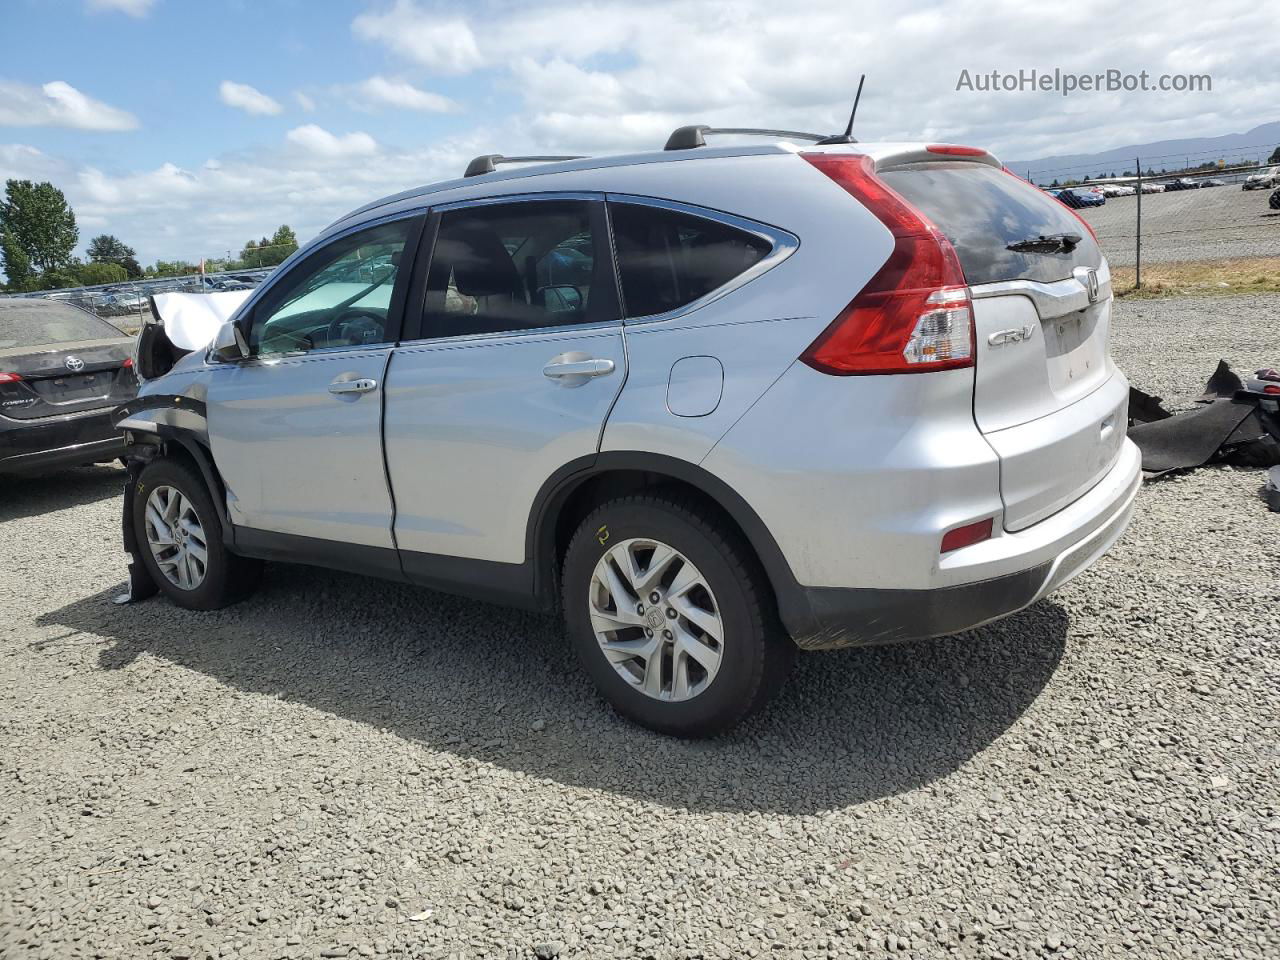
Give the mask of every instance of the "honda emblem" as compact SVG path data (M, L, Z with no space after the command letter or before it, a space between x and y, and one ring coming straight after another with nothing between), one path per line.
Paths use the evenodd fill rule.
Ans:
M1087 289L1089 303L1094 303L1098 301L1100 292L1099 283L1096 270L1091 268L1087 271L1085 285Z

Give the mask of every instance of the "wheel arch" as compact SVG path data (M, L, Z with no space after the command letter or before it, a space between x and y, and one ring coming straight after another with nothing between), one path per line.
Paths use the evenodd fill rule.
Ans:
M610 451L572 461L546 482L535 501L528 525L526 555L532 568L534 593L540 606L550 609L558 602L559 568L570 537L590 510L608 499L655 487L675 487L696 496L734 527L748 543L769 581L783 624L793 636L804 633L810 618L808 602L778 544L755 510L727 483L696 464L668 456L636 451Z

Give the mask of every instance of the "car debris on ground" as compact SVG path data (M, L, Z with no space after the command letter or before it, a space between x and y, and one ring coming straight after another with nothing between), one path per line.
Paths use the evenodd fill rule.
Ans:
M1265 468L1280 464L1280 373L1271 368L1260 369L1245 382L1222 359L1198 399L1199 406L1175 415L1163 407L1161 399L1131 386L1129 436L1141 450L1144 476L1150 479L1212 463Z

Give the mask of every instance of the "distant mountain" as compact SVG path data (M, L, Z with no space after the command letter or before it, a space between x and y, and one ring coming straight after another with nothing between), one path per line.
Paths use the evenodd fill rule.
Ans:
M1090 154L1056 155L1037 159L1006 162L1007 166L1021 176L1029 172L1038 183L1054 179L1081 178L1088 175L1103 176L1111 172L1119 173L1133 168L1135 158L1140 158L1144 169L1182 169L1189 161L1191 166L1220 159L1244 162L1260 160L1265 162L1273 149L1280 144L1280 122L1270 122L1256 127L1245 133L1160 141L1121 147Z

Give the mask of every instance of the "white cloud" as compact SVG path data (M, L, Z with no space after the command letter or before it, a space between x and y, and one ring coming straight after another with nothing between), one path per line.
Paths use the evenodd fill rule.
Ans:
M366 156L376 153L378 149L377 143L369 134L362 132L353 132L343 135L336 135L315 124L308 124L290 130L286 135L288 141L302 148L305 152L322 157L343 157Z
M0 82L0 126L55 126L86 130L107 131L131 130L138 128L138 121L132 114L88 97L65 81L53 81L38 87L18 83Z
M313 112L316 108L316 104L312 97L301 91L294 91L294 97L299 106L306 112Z
M357 103L364 101L400 108L432 112L451 112L458 109L458 105L448 97L420 89L405 81L393 80L376 74L358 85L353 92Z
M1243 130L1273 118L1280 80L1274 69L1280 49L1269 6L1250 0L1221 0L1210 16L1193 21L1167 17L1156 0L1117 6L1110 0L1078 0L1071 13L1075 21L1107 24L1087 45L1063 45L1060 32L1044 28L1043 12L1018 0L954 0L942 8L928 0L850 7L848 0L815 0L779 7L775 0L689 3L685 0L554 0L524 5L480 3L460 15L421 0L399 0L353 20L354 33L400 58L442 72L484 71L522 100L498 149L513 151L511 139L528 138L521 146L558 152L625 150L660 146L652 131L694 122L739 126L754 125L834 131L843 127L860 72L868 75L857 131L865 139L941 138L976 142L1014 157L1099 149L1146 140ZM1043 71L1152 73L1212 72L1213 94L1093 93L1069 97L1043 92L975 94L955 90L960 70L1013 72L1034 67Z
M220 100L225 104L254 115L276 115L282 112L283 108L279 102L249 85L228 81L221 82L219 89Z
M466 20L460 17L443 15L438 11L424 11L409 0L398 0L391 8L381 13L367 13L357 16L353 22L353 30L360 38L385 43L401 56L444 73L465 73L481 65L482 60L475 35Z
M99 12L110 11L121 12L136 18L145 17L156 0L87 0L87 8L92 12Z

